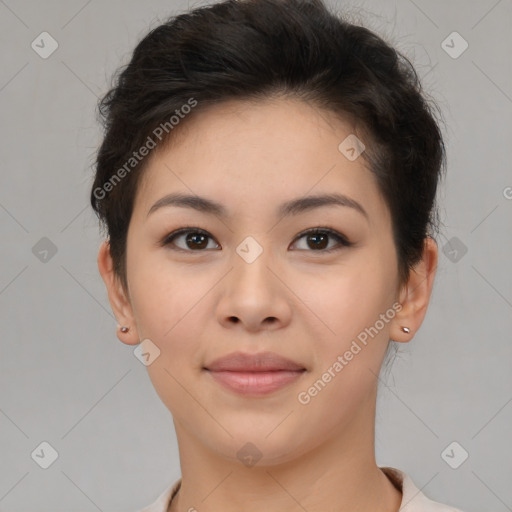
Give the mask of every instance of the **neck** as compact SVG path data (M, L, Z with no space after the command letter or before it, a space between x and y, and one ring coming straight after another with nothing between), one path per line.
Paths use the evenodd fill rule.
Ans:
M398 512L403 497L376 464L374 454L374 414L370 421L352 423L337 431L313 448L284 462L277 464L258 462L249 468L236 459L230 460L210 450L175 420L175 427L179 445L182 480L180 489L173 501L169 512L185 512L197 510L204 512L261 512L280 512L284 510L292 512L318 512L328 510L340 512Z

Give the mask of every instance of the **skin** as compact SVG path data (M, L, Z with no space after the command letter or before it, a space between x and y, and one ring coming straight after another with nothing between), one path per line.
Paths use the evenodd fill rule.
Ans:
M107 241L101 245L97 264L119 325L131 326L128 333L117 332L121 342L132 345L149 338L162 352L146 369L158 394L172 414L180 452L182 486L170 508L173 512L194 509L207 512L357 511L398 511L402 496L375 463L374 432L378 374L390 339L408 343L424 319L430 298L438 256L436 241L426 238L423 258L412 271L408 283L399 288L396 251L393 243L389 211L362 157L350 162L337 147L354 130L350 124L298 100L280 98L253 103L232 101L215 106L185 121L170 144L153 151L137 194L127 240L128 295L114 274ZM302 364L308 370L295 382L263 397L247 397L222 388L202 367L212 360L238 350L248 352L273 351ZM307 390L349 348L352 341L398 301L403 307L368 343L306 406L298 402L298 393ZM289 217L277 217L276 208L283 202L309 195L336 192L346 194L363 205L369 219L350 207L324 206ZM221 202L231 215L225 219L188 208L172 206L146 215L156 200L171 192L191 193ZM330 236L320 250L307 236L296 238L304 230L317 227L332 227L355 244L351 247L341 246ZM210 234L199 249L182 234L171 246L158 245L172 231L191 225ZM247 263L235 250L247 236L252 236L264 250L255 261ZM252 468L243 464L236 453L249 441L261 452L261 458ZM411 328L409 335L401 331L401 325ZM340 249L325 253L326 245Z

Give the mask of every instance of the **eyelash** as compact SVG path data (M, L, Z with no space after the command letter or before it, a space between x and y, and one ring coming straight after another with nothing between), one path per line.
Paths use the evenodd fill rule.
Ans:
M313 250L306 250L306 252L312 252L329 253L353 246L355 244L347 239L347 238L332 228L324 227L326 228L312 228L302 232L294 239L293 243L308 235L322 234L327 235L333 238L338 242L338 246L330 249L322 249L317 251ZM169 234L161 241L160 246L167 246L172 244L172 243L178 236L189 233L201 234L212 239L214 238L207 232L199 228L188 226L179 229ZM206 250L197 250L183 249L175 246L172 250L175 250L183 252L203 252Z

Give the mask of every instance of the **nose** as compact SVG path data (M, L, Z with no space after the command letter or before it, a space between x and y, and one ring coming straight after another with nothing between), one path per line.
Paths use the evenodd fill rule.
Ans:
M282 277L276 264L265 250L253 261L246 260L236 252L233 257L233 268L221 282L221 296L217 308L217 319L226 328L237 328L252 332L263 330L273 330L282 328L288 324L291 318L291 294Z

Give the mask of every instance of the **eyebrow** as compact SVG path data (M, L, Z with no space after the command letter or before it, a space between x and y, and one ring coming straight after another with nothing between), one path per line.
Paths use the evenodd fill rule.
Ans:
M360 213L369 221L368 214L361 204L355 200L343 194L335 193L330 194L314 195L291 200L282 204L278 209L277 214L282 217L295 215L321 207L326 206L340 206L352 208ZM223 218L229 217L228 212L223 205L207 198L194 195L190 195L179 193L171 193L161 198L152 205L147 214L147 217L159 209L166 207L177 207L190 208L204 213L213 215Z

